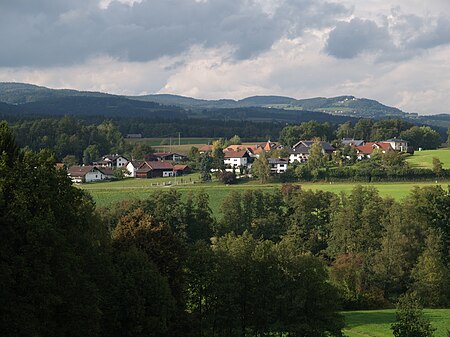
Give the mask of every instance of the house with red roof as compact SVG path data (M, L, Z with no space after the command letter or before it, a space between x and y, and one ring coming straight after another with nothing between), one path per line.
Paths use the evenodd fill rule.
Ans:
M378 152L385 153L389 151L394 151L394 150L390 144L391 143L383 142L368 142L361 146L356 146L354 147L360 160L366 157L369 158L373 153L374 152Z

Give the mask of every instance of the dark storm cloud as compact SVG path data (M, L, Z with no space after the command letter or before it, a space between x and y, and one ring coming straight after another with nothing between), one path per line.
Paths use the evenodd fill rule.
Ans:
M43 66L79 63L90 57L106 54L126 61L149 61L165 55L177 55L186 51L193 45L201 45L209 47L231 46L235 51L234 58L239 59L247 59L269 49L276 41L285 36L292 37L300 36L306 28L317 28L334 25L338 17L348 13L348 9L340 5L314 0L299 0L283 2L270 13L265 12L257 1L223 0L196 1L192 0L144 0L131 6L114 1L105 9L100 8L95 0L1 0L0 5L0 42L2 49L0 56L0 66Z
M330 32L326 48L326 50L329 54L339 58L352 58L365 51L375 51L383 49L390 45L390 37L386 28L380 27L374 22L369 20L352 19L350 22L340 22L333 31Z
M438 17L426 18L413 15L402 15L394 11L393 16L390 20L385 20L383 25L377 25L374 21L368 20L354 19L349 22L340 22L336 26L329 34L325 50L328 54L340 59L353 58L362 53L373 53L378 56L378 60L385 61L400 61L411 58L426 50L450 43L450 20L442 16Z

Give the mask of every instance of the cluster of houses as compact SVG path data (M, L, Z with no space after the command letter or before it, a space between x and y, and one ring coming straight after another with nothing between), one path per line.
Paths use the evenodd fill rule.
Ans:
M188 165L176 164L187 159L185 155L169 152L155 153L151 154L144 160L129 160L120 154L103 156L101 160L93 163L93 165L81 166L73 166L68 169L68 174L71 178L73 182L78 183L99 181L106 180L112 180L115 176L114 171L118 169L123 171L127 177L143 178L166 177L178 176L189 173L190 169Z
M171 152L151 153L144 160L129 160L123 156L117 154L104 156L101 160L89 166L73 166L69 168L68 173L72 180L77 183L107 180L114 178L114 169L123 169L126 176L138 178L170 177L182 175L190 172L189 165L180 164L188 159L185 155ZM261 154L283 149L281 145L270 141L254 145L231 145L224 149L224 161L225 169L230 172L240 172L250 169L253 161L258 158ZM342 141L342 146L350 146L355 149L358 159L369 158L375 151L385 153L391 151L398 151L407 152L411 150L405 140L394 138L379 142L367 142L360 140L345 138ZM287 150L288 158L267 158L272 174L280 174L286 172L289 164L295 162L304 163L308 161L313 140L301 140ZM335 147L327 142L321 140L322 153L330 155L336 151ZM212 152L212 145L206 145L199 148L199 153Z

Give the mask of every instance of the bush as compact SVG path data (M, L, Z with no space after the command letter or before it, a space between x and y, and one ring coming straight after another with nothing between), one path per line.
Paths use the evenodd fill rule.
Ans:
M232 172L225 172L227 171L219 173L218 179L223 183L226 184L233 184L237 183L236 174Z

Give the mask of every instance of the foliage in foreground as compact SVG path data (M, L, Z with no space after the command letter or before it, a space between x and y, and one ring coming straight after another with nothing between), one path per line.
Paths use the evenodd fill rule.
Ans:
M329 282L325 266L317 257L301 255L287 244L275 244L245 233L241 236L229 235L219 239L211 246L206 243L212 235L208 227L214 224L205 194L193 196L182 202L176 191L161 194L138 204L129 203L126 207L100 217L91 198L82 191L72 186L65 173L56 169L54 158L46 151L37 153L19 150L7 125L3 122L0 126L0 256L0 303L0 329L6 336L134 336L198 336L199 330L203 336L251 336L261 334L289 332L291 336L340 336L343 323L337 312L337 292Z
M437 330L432 327L430 321L424 317L423 311L413 293L409 293L401 297L398 304L398 309L396 315L396 323L392 324L391 328L395 337L434 337L433 331Z

